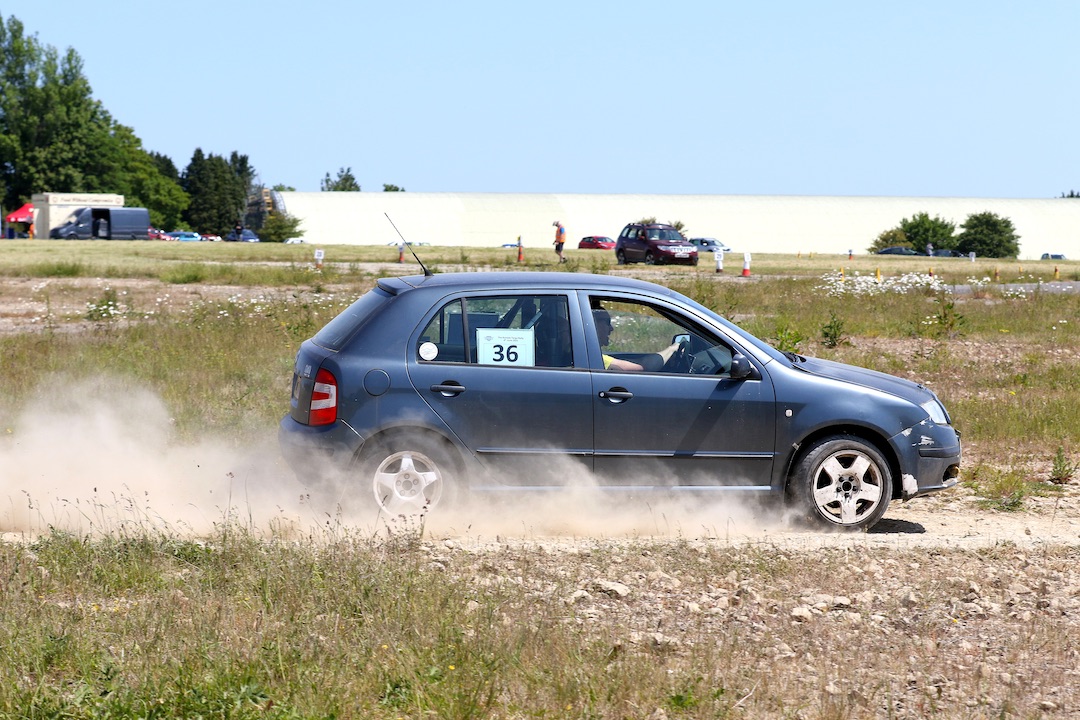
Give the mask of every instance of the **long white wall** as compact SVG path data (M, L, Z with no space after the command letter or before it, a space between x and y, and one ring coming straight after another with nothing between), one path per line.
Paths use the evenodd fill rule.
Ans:
M1071 259L1080 259L1080 199L1029 199L687 195L616 195L372 192L282 192L286 212L301 219L306 243L384 245L399 241L387 215L409 241L454 246L496 246L517 241L519 235L527 248L550 248L553 237L553 220L561 220L567 228L570 248L585 235L616 236L626 223L652 216L661 222L683 221L689 236L717 237L738 252L846 254L850 250L863 254L879 233L922 211L961 225L970 214L988 211L1010 219L1020 236L1021 258L1030 260L1048 252L1064 254Z

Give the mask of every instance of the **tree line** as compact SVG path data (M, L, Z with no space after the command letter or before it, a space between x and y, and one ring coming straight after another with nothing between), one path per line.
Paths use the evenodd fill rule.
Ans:
M167 155L145 149L133 129L118 122L93 95L79 55L72 47L61 53L29 33L15 16L0 20L0 207L14 209L29 201L34 193L107 193L124 195L126 205L149 208L152 225L163 229L190 229L205 234L224 235L238 223L257 231L263 240L278 241L301 235L299 220L270 209L268 194L248 156L234 150L227 158L196 148L186 167L179 169ZM351 169L342 168L335 180L327 174L322 191L360 191ZM384 185L386 191L404 191L395 185ZM274 190L293 190L280 184Z
M1018 256L1019 251L1019 237L1011 220L989 212L974 213L968 216L958 232L956 224L937 216L931 218L928 213L923 212L904 219L897 226L881 232L867 250L873 254L887 247L908 247L918 252L931 251L951 251L964 255L974 252L978 257L1005 258Z

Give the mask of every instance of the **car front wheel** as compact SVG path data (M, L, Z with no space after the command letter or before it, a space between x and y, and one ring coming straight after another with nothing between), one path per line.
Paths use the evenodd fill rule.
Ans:
M656 260L654 255L651 251L647 251L644 257L644 262L648 265L652 265L656 264Z
M892 472L881 452L873 445L856 437L839 435L823 439L811 446L796 465L789 485L795 500L808 518L820 525L842 530L867 530L885 514L892 494Z
M620 249L616 253L617 264L622 265L626 264L626 257L624 251Z
M450 505L455 493L454 466L447 452L439 445L423 437L400 437L378 443L367 456L363 466L364 491L382 512L394 517L408 517L424 515Z

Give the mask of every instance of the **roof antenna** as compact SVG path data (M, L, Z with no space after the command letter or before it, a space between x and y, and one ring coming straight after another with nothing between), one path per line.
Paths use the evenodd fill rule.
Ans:
M382 213L386 216L386 220L390 220L390 225L394 228L394 232L396 232L403 243L409 248L409 252L411 252L413 257L416 258L416 262L420 263L420 267L424 269L424 277L431 277L432 273L416 255L416 251L412 249L412 245L406 240L404 235L402 235L400 230L397 229L397 225L394 225L394 221L390 219L390 213Z

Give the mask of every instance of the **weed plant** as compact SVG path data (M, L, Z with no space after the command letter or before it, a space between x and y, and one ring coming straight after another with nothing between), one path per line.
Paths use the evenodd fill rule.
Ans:
M844 333L845 328L843 319L838 316L835 311L830 311L830 320L821 326L821 341L823 346L827 348L835 348L845 342Z
M1065 451L1063 446L1058 446L1057 450L1052 459L1052 466L1049 481L1056 484L1064 484L1070 482L1080 470L1080 462L1075 462L1070 460Z

